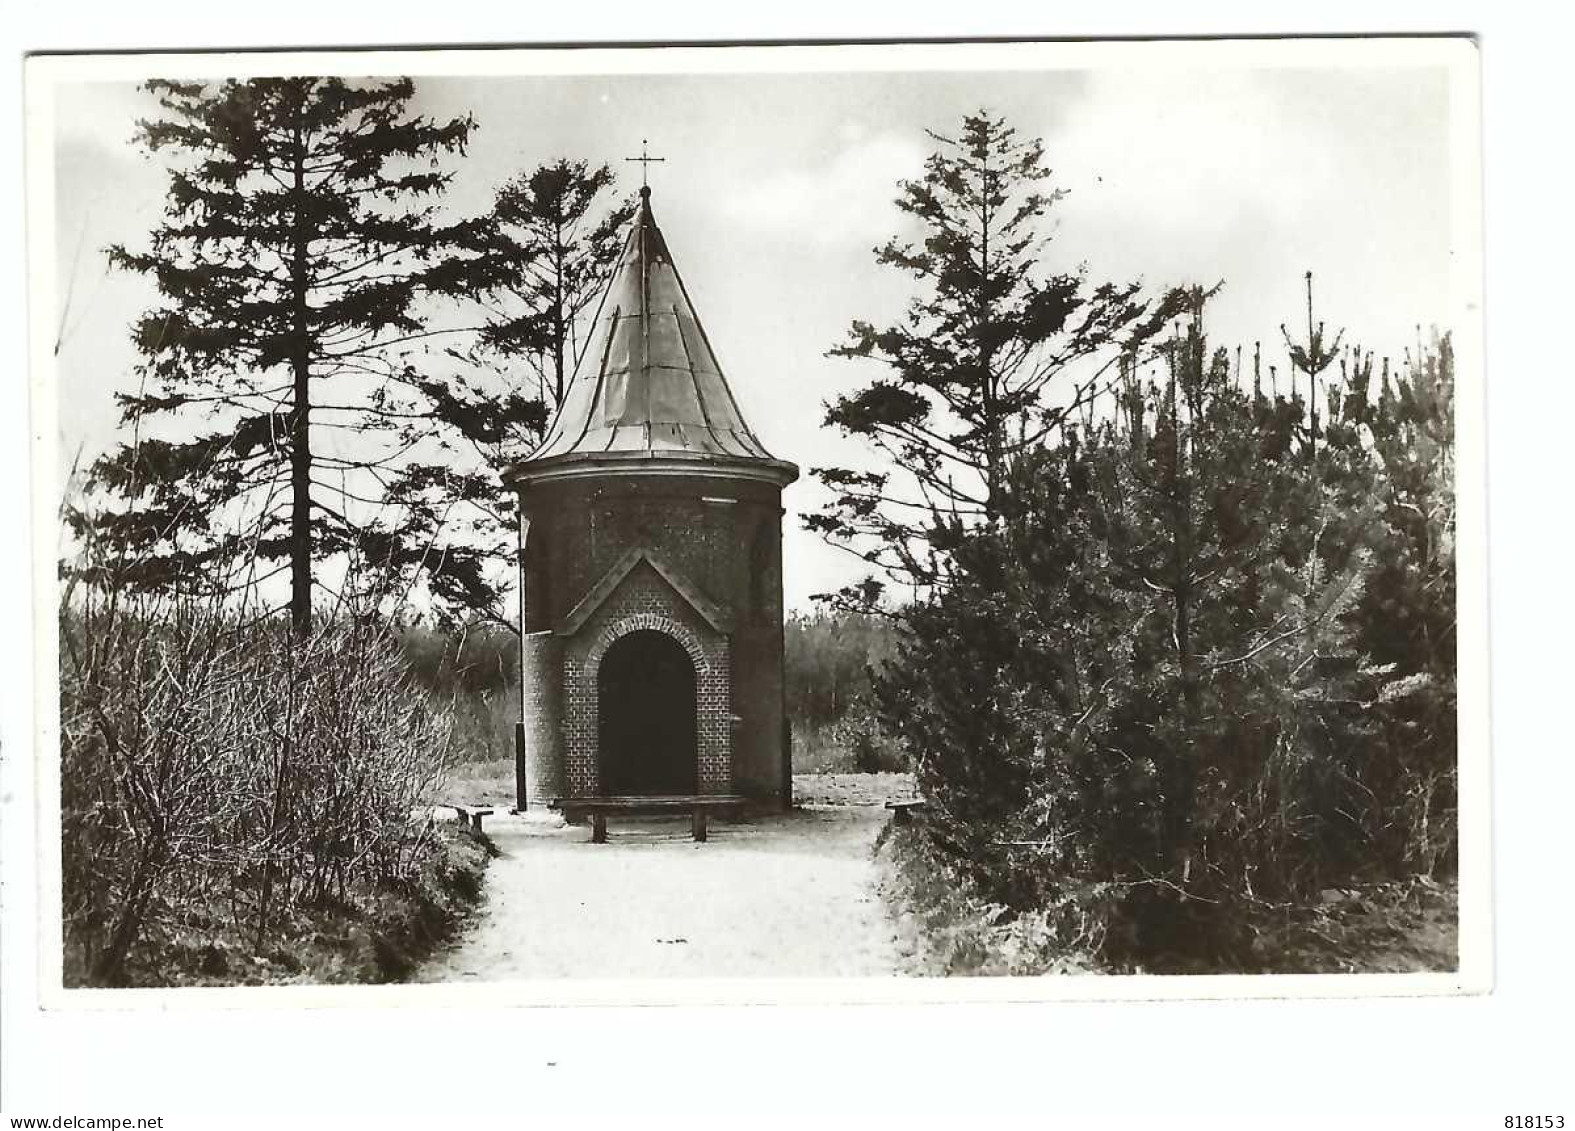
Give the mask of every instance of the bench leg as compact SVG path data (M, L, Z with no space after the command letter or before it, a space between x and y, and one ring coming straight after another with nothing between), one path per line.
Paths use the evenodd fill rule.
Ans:
M471 818L472 826L474 830L478 835L482 833L483 829L483 816L479 813L474 813Z
M692 820L692 830L694 842L705 842L707 838L707 811L702 808L696 808L693 813Z
M602 844L607 842L606 815L598 812L592 815L592 843Z

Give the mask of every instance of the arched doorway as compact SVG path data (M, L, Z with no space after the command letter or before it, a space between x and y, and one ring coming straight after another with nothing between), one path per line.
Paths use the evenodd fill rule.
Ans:
M598 676L598 763L601 793L612 796L694 794L697 784L696 709L696 673L689 654L673 637L656 630L639 630L621 637L609 647L602 660Z

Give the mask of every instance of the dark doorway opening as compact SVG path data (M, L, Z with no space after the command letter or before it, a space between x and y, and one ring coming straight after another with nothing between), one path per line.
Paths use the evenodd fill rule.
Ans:
M695 669L687 652L674 638L655 630L640 630L619 638L604 654L598 678L599 720L599 772L601 792L609 796L695 794L697 786L696 711Z

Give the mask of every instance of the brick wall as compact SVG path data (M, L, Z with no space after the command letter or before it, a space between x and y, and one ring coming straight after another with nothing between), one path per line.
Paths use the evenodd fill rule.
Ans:
M546 632L525 635L522 640L521 663L523 720L525 725L527 802L530 808L544 807L550 799L568 794L568 782L563 745L562 709L562 671L563 639Z
M528 790L532 806L560 795L598 792L595 754L599 728L597 676L602 656L613 642L629 632L651 628L671 635L687 651L696 669L698 780L701 792L740 792L764 800L787 801L790 788L783 760L781 518L780 489L766 483L697 476L623 477L541 483L522 492L522 511L533 523L525 556L527 632L557 626L613 564L634 545L649 549L733 618L731 637L719 634L648 566L639 564L573 637L551 636L524 660Z
M732 719L729 641L699 618L653 569L642 563L628 575L603 605L563 649L564 728L568 783L573 794L599 793L596 754L600 710L618 706L601 704L598 682L601 661L609 647L622 636L641 630L655 630L673 637L687 652L696 671L697 782L701 793L729 793L732 783Z

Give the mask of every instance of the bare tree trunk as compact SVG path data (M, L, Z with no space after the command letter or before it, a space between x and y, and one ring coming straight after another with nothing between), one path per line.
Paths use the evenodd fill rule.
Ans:
M567 320L565 314L564 278L565 266L565 250L562 225L557 224L554 231L554 294L552 311L553 321L553 349L554 399L551 407L555 412L563 403L566 381L565 341L567 334Z
M292 332L293 408L291 427L291 524L290 545L291 567L291 623L296 634L303 637L310 632L312 617L311 569L312 565L311 499L310 368L311 355L308 298L308 247L310 234L303 210L305 187L305 140L298 121L294 138L293 181L296 203L293 224L291 278L294 309Z
M986 460L986 493L985 508L987 521L993 525L998 516L1001 493L1004 489L1002 427L997 403L994 371L994 348L990 345L991 325L993 310L990 298L990 280L991 232L993 212L989 205L989 195L993 188L991 171L986 160L982 174L984 190L981 194L980 219L981 244L978 323L981 405L985 420Z
M150 847L144 850L133 876L133 880L114 931L107 946L99 954L92 971L94 982L100 985L115 986L125 985L126 979L125 965L132 947L141 932L153 891L158 868L153 858L156 850Z
M1183 375L1178 367L1193 365L1191 343L1179 362L1175 354L1181 343L1172 341L1168 406L1172 420L1171 491L1173 526L1171 531L1172 559L1171 593L1173 602L1173 630L1181 686L1183 729L1186 736L1183 747L1174 751L1175 770L1170 800L1170 849L1190 858L1190 831L1196 785L1196 753L1191 747L1191 738L1196 732L1199 713L1199 670L1191 639L1191 625L1193 588L1191 575L1195 536L1186 444L1183 437L1178 388Z

